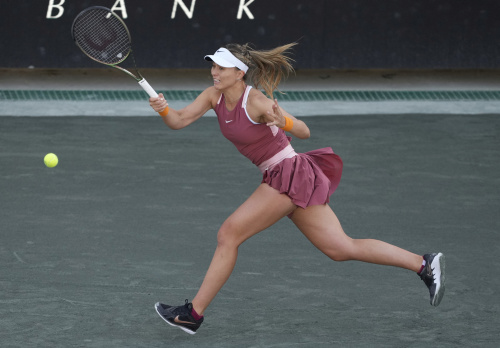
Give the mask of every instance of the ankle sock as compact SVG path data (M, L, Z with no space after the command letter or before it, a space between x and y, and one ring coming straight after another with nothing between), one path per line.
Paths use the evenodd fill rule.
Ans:
M420 274L422 272L426 265L426 261L427 260L423 259L422 265L419 271L418 270L418 274Z
M201 316L196 312L194 308L192 308L191 314L196 321L197 319L197 321L201 319L202 317L203 319L203 315Z

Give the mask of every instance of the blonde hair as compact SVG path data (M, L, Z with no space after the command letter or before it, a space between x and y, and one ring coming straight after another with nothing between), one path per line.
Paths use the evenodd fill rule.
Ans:
M249 69L245 75L244 80L248 78L252 81L253 86L256 88L262 87L268 96L273 98L273 92L276 90L281 93L278 88L279 83L291 73L295 71L291 63L295 61L287 55L292 47L298 43L292 43L277 47L270 50L254 50L248 43L243 45L237 44L229 44L225 46L232 54L248 66Z

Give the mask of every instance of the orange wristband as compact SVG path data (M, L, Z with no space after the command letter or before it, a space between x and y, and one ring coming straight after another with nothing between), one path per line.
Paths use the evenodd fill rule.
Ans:
M281 128L283 130L288 132L292 130L293 126L293 120L290 118L285 116L285 126Z
M167 116L169 112L169 108L168 105L165 109L158 113L162 116Z

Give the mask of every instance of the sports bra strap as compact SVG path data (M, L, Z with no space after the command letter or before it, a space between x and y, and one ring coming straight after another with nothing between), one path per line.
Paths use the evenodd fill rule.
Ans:
M244 97L242 103L242 108L246 109L247 102L248 100L248 96L250 91L252 87L253 86L247 86L245 91L244 93Z

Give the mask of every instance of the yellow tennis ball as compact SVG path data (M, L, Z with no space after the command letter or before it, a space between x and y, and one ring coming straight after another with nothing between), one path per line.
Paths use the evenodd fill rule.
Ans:
M55 167L58 163L58 158L55 154L51 153L48 153L44 158L44 162L46 166L50 168Z

